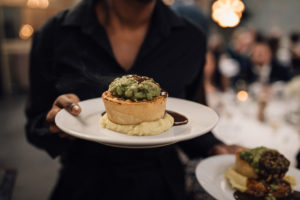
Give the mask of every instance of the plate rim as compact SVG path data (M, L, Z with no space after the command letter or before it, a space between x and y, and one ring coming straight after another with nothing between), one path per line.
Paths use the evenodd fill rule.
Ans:
M198 134L194 134L178 136L169 138L168 137L164 138L151 138L151 141L145 140L132 140L126 139L125 142L121 140L114 140L111 138L105 138L97 137L91 138L91 135L86 135L80 132L69 129L62 125L64 115L68 115L74 117L70 114L64 109L60 110L57 114L55 118L55 122L58 127L63 131L68 134L72 136L87 140L101 143L105 143L121 145L125 144L127 146L156 145L170 143L175 143L181 141L188 140L199 136L205 134L214 128L219 120L219 116L214 110L207 106L199 103L183 99L171 97L168 97L168 100L175 101L183 102L196 105L201 107L205 109L213 115L214 121L211 125L201 130ZM96 98L88 99L79 102L79 105L83 107L88 103L92 101L99 101L103 102L101 96ZM171 129L178 128L173 126ZM135 137L142 137L140 136L132 136ZM168 101L167 103L167 110L168 108ZM182 126L188 126L188 124ZM105 131L111 131L110 129ZM117 134L122 134L121 132ZM147 137L149 136L144 136Z

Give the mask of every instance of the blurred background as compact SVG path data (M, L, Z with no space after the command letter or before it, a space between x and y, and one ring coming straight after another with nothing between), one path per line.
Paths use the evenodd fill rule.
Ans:
M215 109L221 117L220 122L213 133L227 144L238 144L249 147L263 145L279 148L292 162L293 167L297 165L297 154L299 150L300 94L300 61L300 0L295 0L163 0L180 15L187 18L197 24L207 34L208 42L207 63L205 67L205 86L209 105ZM38 200L47 199L55 182L59 168L58 160L54 161L45 153L30 145L25 139L24 128L25 121L24 110L29 84L28 70L32 35L52 16L62 10L77 4L80 0L0 0L0 120L1 124L0 135L0 200L2 196L18 200ZM269 69L279 69L278 73L273 76ZM249 129L249 125L256 128ZM244 132L238 136L237 132ZM259 142L258 137L263 138Z

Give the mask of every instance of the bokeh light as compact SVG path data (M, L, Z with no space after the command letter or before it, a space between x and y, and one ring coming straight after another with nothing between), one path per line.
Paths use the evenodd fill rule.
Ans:
M238 25L242 16L242 12L243 12L245 8L244 3L239 0L217 0L212 6L212 19L216 22L217 22L219 26L226 28L227 27L234 27Z
M242 90L238 92L237 95L237 99L240 101L246 101L248 98L248 93L246 91Z
M27 6L30 8L37 8L44 9L48 8L49 4L49 0L28 0L27 2Z
M19 37L24 40L28 39L33 35L34 31L33 27L31 25L27 24L26 24L22 26L19 32Z

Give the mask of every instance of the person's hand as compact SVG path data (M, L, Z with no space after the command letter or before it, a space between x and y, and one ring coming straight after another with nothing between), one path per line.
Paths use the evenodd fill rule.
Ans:
M235 154L236 151L242 148L243 148L243 147L236 145L231 145L220 144L213 146L214 147L210 150L210 154L214 155L227 154Z
M73 137L68 135L64 133L56 126L55 121L55 117L58 112L62 109L64 108L70 113L75 116L79 115L81 111L81 109L78 103L80 100L78 96L74 94L65 94L60 96L54 101L54 102L51 108L46 117L46 121L50 124L50 132L55 134L59 134L60 137L65 138L74 139Z

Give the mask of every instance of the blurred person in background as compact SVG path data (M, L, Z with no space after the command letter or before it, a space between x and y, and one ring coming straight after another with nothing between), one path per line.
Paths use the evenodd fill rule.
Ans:
M30 94L26 111L27 119L26 131L28 140L36 146L46 151L54 158L60 156L62 167L58 181L51 197L54 200L104 199L115 200L125 199L138 200L183 200L187 198L185 191L183 166L180 161L175 147L180 147L191 158L202 157L217 153L233 153L237 147L224 145L210 133L186 142L159 148L147 149L126 149L110 147L97 143L70 137L59 129L55 124L54 120L57 113L64 108L73 115L77 115L82 111L77 103L81 100L100 97L114 78L127 74L137 74L152 77L172 96L197 101L204 103L203 76L203 67L205 62L206 42L203 32L191 23L175 14L159 0L126 0L122 1L114 0L83 0L75 7L58 14L51 19L35 34L31 53L30 76Z
M256 36L256 32L254 29L246 27L241 27L233 32L232 37L232 49L233 53L247 57L250 55L251 51L251 47L254 42Z
M206 58L206 63L204 69L204 79L205 89L206 93L212 93L216 91L225 91L229 86L225 76L222 75L219 68L219 64L222 54L224 54L225 49L225 45L224 40L222 36L218 34L214 34L209 38L208 42L208 46Z
M295 32L290 35L291 47L292 57L291 61L292 69L292 75L295 76L300 75L300 34L299 32Z
M258 36L252 48L251 57L250 55L251 62L251 66L242 69L240 73L239 78L245 81L249 84L256 82L263 84L269 84L278 81L288 81L290 78L290 73L289 68L282 66L275 58L273 54L272 47L270 44L269 40L262 36Z
M290 35L291 47L292 57L291 61L292 69L292 76L299 76L300 74L300 32L294 32ZM300 170L300 150L299 153L297 155L297 168L299 168ZM299 89L300 91L300 88Z
M248 68L251 64L250 60L249 59L251 51L252 46L255 40L256 35L256 31L255 30L251 28L241 27L233 32L231 39L231 42L227 50L227 52L228 56L234 59L238 62L241 69L243 69Z
M221 35L215 34L209 37L209 30L208 21L207 17L203 14L202 10L196 5L195 1L191 0L190 1L184 2L179 1L174 3L171 7L176 13L180 15L189 20L203 30L203 31L209 38L207 46L206 63L204 69L204 85L206 93L214 92L217 90L224 90L222 82L222 76L219 70L218 64L221 56L225 49L224 40Z
M241 76L240 78L241 73L247 69L251 68L251 61L250 59L251 49L256 37L256 30L252 28L246 27L242 27L237 29L233 32L228 48L227 46L225 57L224 55L220 61L220 66L222 73L228 74L227 77L227 85L231 86L234 89L244 89L239 85L246 85L241 83Z

